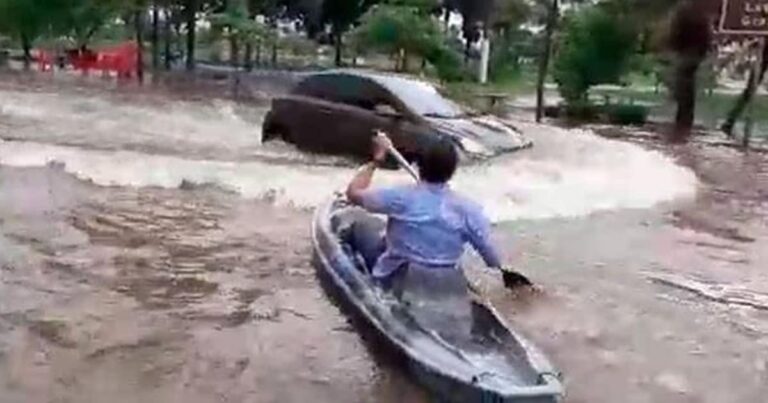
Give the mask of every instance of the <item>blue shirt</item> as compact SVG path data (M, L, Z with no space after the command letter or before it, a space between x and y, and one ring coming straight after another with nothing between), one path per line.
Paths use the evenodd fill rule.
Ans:
M406 263L414 263L429 267L444 268L453 268L457 266L467 243L471 244L480 254L489 267L500 267L501 263L496 250L490 240L490 223L480 206L473 202L456 194L445 185L421 183L417 185L368 190L363 193L361 201L362 207L371 212L388 216L386 250L379 259L373 271L373 276L377 278L385 278Z

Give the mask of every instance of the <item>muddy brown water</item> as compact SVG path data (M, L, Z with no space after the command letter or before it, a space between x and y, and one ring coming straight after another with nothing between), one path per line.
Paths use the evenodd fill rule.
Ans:
M245 199L216 187L187 184L181 189L103 187L75 179L58 165L35 168L0 167L0 402L302 402L427 402L431 399L396 365L362 337L319 288L310 263L308 228L311 212ZM569 402L764 402L768 389L768 167L765 153L748 155L698 142L669 149L650 139L637 140L645 147L663 150L694 169L702 183L696 200L643 210L608 211L581 218L516 221L497 225L495 233L509 260L538 284L538 292L513 295L502 289L496 274L472 269L472 277L511 322L534 340L564 374ZM253 147L243 127L243 136L191 144L190 155L240 157L242 150L229 144ZM108 148L131 148L130 138L117 136L108 140ZM67 139L80 147L93 141L74 132ZM5 120L4 133L26 139ZM165 152L146 139L143 152ZM112 117L109 124L127 125L131 123Z
M0 284L0 394L2 402L125 402L154 401L177 402L244 401L274 402L295 401L378 401L386 396L400 402L400 393L421 394L396 372L378 368L352 328L320 291L309 263L308 212L278 210L262 202L247 201L215 189L182 190L99 188L77 181L56 169L1 169L2 277Z

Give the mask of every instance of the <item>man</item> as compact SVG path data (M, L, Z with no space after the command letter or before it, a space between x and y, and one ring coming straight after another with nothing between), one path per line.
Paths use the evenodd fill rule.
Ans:
M499 256L490 239L490 223L480 206L450 190L448 183L455 173L459 160L458 154L451 140L442 138L429 145L419 159L419 174L421 181L416 185L377 189L369 189L375 171L385 160L392 144L386 136L377 136L374 140L372 161L361 167L349 185L347 191L348 200L370 212L386 215L389 219L386 230L386 243L370 239L370 231L354 242L356 247L372 271L373 278L385 283L400 270L413 264L437 270L455 270L464 251L465 244L469 243L477 250L487 265L502 271L505 285L509 288L530 283L523 276L503 269Z

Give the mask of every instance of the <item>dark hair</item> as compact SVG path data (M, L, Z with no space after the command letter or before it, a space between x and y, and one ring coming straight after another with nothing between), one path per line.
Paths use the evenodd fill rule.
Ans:
M455 146L451 140L443 137L441 137L433 141L428 142L418 159L419 173L422 180L431 183L435 183L439 184L448 182L453 176L457 168L459 157Z

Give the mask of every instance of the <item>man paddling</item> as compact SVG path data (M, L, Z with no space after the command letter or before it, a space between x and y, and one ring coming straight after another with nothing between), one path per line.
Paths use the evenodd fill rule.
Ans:
M418 163L420 182L414 185L375 189L369 188L375 171L386 159L389 151L393 149L391 141L385 136L375 136L373 144L372 161L361 167L348 186L347 197L350 202L372 213L382 214L388 217L385 240L369 228L359 228L354 232L352 243L372 270L373 277L385 284L402 270L412 265L438 270L456 270L467 243L475 248L489 267L496 268L502 272L505 285L510 288L531 283L520 274L503 269L499 255L490 238L490 223L479 205L453 192L448 185L458 166L459 156L450 139L440 138L429 144L421 155Z

